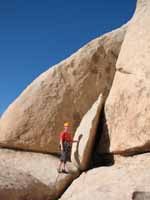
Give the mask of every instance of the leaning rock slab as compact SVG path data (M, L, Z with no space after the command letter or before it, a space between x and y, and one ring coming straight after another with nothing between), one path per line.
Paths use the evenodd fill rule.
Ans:
M135 14L133 18L130 22L126 36L121 49L117 63L117 69L111 91L107 100L105 110L106 122L105 129L102 140L100 142L99 148L99 152L104 153L102 147L104 143L104 138L109 138L110 144L108 151L110 152L124 154L122 153L128 154L132 153L149 151L150 149L150 93L150 0L139 0L137 4L137 8Z
M132 200L139 199L139 197L143 197L141 199L145 199L149 196L150 190L150 175L149 171L150 165L150 154L142 154L134 157L122 158L116 158L116 165L109 167L102 167L93 169L86 172L82 173L80 177L73 182L60 199L63 200L81 200L85 199L92 200L100 200L98 199L107 200Z
M70 174L64 175L66 174L58 174L57 169L59 160L56 157L49 155L37 153L33 153L17 151L2 149L0 149L0 199L6 200L21 200L25 199L40 200L54 200L58 198L68 186L72 181L72 180L78 176L78 171L69 163Z
M34 151L47 152L58 152L59 133L62 129L64 121L70 121L72 125L72 134L76 130L83 116L97 99L99 94L102 93L107 96L111 86L115 71L115 66L116 62L124 36L127 27L122 27L122 28L107 34L92 41L79 50L67 59L56 65L44 73L29 85L25 90L9 107L0 120L0 145L4 147L23 149L29 149Z
M96 102L93 105L90 110L86 113L77 129L76 134L75 132L74 140L78 140L79 137L82 136L79 142L80 143L74 143L72 147L71 160L74 165L81 170L85 170L89 167L89 163L91 158L91 154L93 149L93 146L95 141L95 137L99 120L100 112L104 103L104 99L102 95L100 95Z

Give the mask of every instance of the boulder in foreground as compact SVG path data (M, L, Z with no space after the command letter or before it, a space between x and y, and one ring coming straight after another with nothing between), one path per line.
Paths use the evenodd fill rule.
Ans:
M37 153L33 153L17 151L2 149L0 149L0 199L5 200L31 200L29 199L36 200L53 200L58 198L64 191L72 181L76 177L79 175L78 171L69 163L70 174L58 174L57 169L59 160L56 157L49 155Z
M107 200L139 200L137 197L142 197L140 200L143 199L150 194L150 175L149 171L150 165L150 153L149 153L131 157L115 157L116 164L110 167L101 167L90 170L86 172L82 173L80 177L76 179L66 191L60 199L63 200L81 200L85 199L92 200L100 200L98 199Z

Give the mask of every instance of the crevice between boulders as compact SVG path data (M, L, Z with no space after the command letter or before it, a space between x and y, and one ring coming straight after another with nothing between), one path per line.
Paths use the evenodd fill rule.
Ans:
M150 144L149 140L145 145L144 143L145 150L141 150L143 149L143 146L139 147L131 148L124 151L119 151L111 153L111 151L109 154L110 140L108 132L109 131L107 126L105 112L105 104L102 109L99 117L99 121L96 134L95 141L92 152L91 161L89 168L90 169L102 166L111 166L115 164L114 156L131 157L136 156L141 154L150 153L149 146L150 148ZM107 152L105 153L98 153L98 150L99 144L101 140L103 141L102 148L103 148L103 152Z
M149 140L145 145L144 143L145 150L141 150L143 149L143 146L139 147L135 147L133 148L127 149L124 151L119 151L111 153L111 152L109 153L110 142L110 138L108 132L109 131L107 126L105 112L105 104L104 104L99 117L99 121L96 134L95 141L92 152L91 161L89 168L90 169L91 169L102 166L111 166L115 164L115 161L114 156L131 157L136 156L141 154L150 153L149 146L150 148L150 144ZM107 152L105 153L98 153L98 150L99 144L102 139L103 143L102 145L103 152Z
M113 153L115 154L113 155L117 155L125 157L131 157L143 154L148 153L150 153L150 150L142 150L143 147L145 147L145 148L150 146L150 143L148 143L140 147L137 147L128 149L123 152L119 151L121 152L118 151Z
M6 145L7 146L0 146L0 149L5 149L18 151L23 152L34 153L41 154L52 155L56 157L59 157L59 153L51 153L47 151L48 152L44 151L39 151L41 150L37 151L38 150L25 149L17 147L10 147Z
M99 121L96 133L95 141L93 147L92 153L90 166L89 167L90 169L102 166L110 166L114 164L114 158L113 154L109 153L99 154L97 151L97 149L99 145L99 143L104 133L104 128L106 134L108 130L106 124L106 120L105 116L104 105L103 107L100 114L99 119ZM110 143L110 142L108 134L107 135L105 142L106 140L106 142L104 146L104 151L107 152L108 152L109 147Z

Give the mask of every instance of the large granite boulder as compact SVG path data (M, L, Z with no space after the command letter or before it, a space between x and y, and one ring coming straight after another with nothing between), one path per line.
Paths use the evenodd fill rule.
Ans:
M89 111L84 115L82 120L75 134L74 139L75 140L76 140L80 139L78 143L74 143L72 147L71 160L74 165L79 169L82 170L86 170L89 168L89 164L91 160L92 153L94 144L95 144L95 139L98 125L100 116L100 113L104 103L104 99L102 95L100 95L97 100L93 105Z
M116 67L117 69L112 87L110 93L106 102L105 110L105 114L106 122L102 138L99 145L99 152L104 154L104 144L106 144L106 137L109 142L109 148L107 148L108 152L123 154L133 154L137 152L144 152L150 150L150 0L140 0L137 2L137 6L135 14L133 18L130 22L119 56Z
M72 125L72 134L76 130L84 114L88 111L101 92L106 97L110 89L114 77L115 69L115 65L126 30L126 26L123 27L96 39L90 42L67 59L54 66L40 76L28 86L25 90L9 107L0 120L0 146L11 148L26 149L43 152L58 152L58 141L59 143L58 135L62 128L65 121L70 121Z
M68 164L69 169L70 173L68 174L57 174L57 170L59 159L51 155L42 154L38 153L24 152L4 149L0 149L0 199L5 200L53 200L58 198L64 191L72 181L75 177L76 178L79 174L78 170L69 163Z
M133 157L119 158L115 158L116 164L110 167L101 167L90 170L81 174L81 176L75 180L62 196L60 199L63 200L81 200L85 199L92 200L100 200L98 199L107 200L140 200L144 199L148 200L150 195L150 175L149 171L150 165L150 155L148 152L147 154L143 154Z

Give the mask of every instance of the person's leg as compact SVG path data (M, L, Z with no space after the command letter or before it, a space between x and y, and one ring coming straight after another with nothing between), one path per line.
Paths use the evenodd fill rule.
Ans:
M60 159L59 165L57 170L59 173L62 172L62 165L63 163Z
M67 166L67 162L65 162L64 165L64 171L68 173L69 171Z
M62 172L67 173L68 173L67 167L66 166L66 162L63 162L63 165Z
M61 151L60 158L60 160L57 171L59 172L57 173L61 173L63 169L62 166L63 166L64 158L64 153L65 152Z
M63 162L63 165L62 170L65 171L65 162Z
M63 162L61 160L59 163L59 167L57 168L62 169L62 166Z
M68 152L66 151L64 155L63 169L64 174L65 173L68 173L67 163L68 157Z
M64 147L63 156L63 166L62 170L64 173L68 173L68 169L67 169L66 165L68 158L68 149L66 145L68 144L64 143Z

